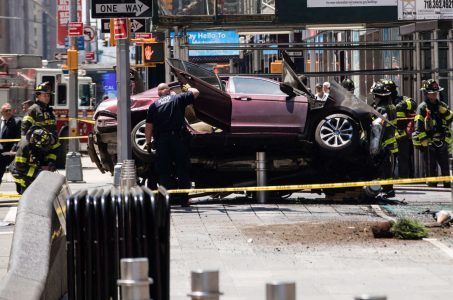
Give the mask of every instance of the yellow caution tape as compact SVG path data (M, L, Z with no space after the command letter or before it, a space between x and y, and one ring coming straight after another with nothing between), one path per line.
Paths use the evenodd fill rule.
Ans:
M353 182L335 183L313 184L293 185L271 186L236 187L224 188L214 188L192 189L178 189L168 190L168 194L185 193L214 193L237 192L242 192L246 191L250 192L263 191L274 191L295 190L318 189L331 189L336 188L359 187L379 185L404 184L449 181L453 181L453 176L442 176L438 177L413 178L403 179L395 179L379 180L367 181Z
M82 118L75 118L70 117L66 118L58 118L58 120L63 121L75 120L78 121L91 124L95 124L95 121L90 119Z
M15 198L16 199L21 197L21 195L17 194L18 193L14 194L0 193L0 198L4 200L7 199ZM1 200L0 202L1 204Z
M87 136L77 136L73 137L59 137L59 140L63 140L78 139L84 139L89 137ZM20 139L0 139L0 143L15 142L20 141Z

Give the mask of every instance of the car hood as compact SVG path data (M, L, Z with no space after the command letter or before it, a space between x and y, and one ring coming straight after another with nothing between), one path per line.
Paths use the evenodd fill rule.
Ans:
M345 107L352 110L359 115L367 114L371 114L381 118L388 122L389 121L371 106L348 91L338 83L336 81L332 81L330 90L329 101L328 105ZM295 71L295 66L288 54L283 49L282 54L283 61L282 76L282 82L290 86L298 92L308 95L310 97L314 97L311 91L302 82Z
M157 88L158 87L151 89L141 93L131 96L131 111L148 109L149 105L155 101L158 97ZM94 116L94 120L100 115L105 115L113 117L116 117L118 107L118 103L117 98L110 98L101 102L96 109Z

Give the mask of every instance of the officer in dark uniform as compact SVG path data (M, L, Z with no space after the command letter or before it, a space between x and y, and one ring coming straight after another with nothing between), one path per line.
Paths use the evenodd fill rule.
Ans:
M396 111L395 105L392 102L391 97L391 93L382 82L377 81L373 86L371 91L374 98L374 108L385 117L386 117L389 122L385 122L379 119L374 120L373 122L378 122L384 126L382 135L380 151L376 158L379 164L378 167L379 171L378 172L381 179L390 179L393 175L393 165L394 157L398 152L397 142L395 137ZM393 197L396 195L392 185L384 185L383 190L384 196L389 197Z
M397 86L394 81L385 79L379 80L384 84L386 88L390 90L392 101L396 108L396 118L397 116L396 125L397 126L396 133L396 137L398 148L398 176L401 178L410 178L413 174L413 148L411 136L414 128L413 119L415 115L416 103L412 98L398 95Z
M32 126L25 137L22 137L18 145L15 158L9 168L14 178L16 184L17 192L21 195L25 190L35 179L41 170L50 170L48 166L47 156L48 152L56 142L56 140L53 135L44 129L37 126Z
M21 131L21 136L25 136L32 126L38 126L44 129L53 135L55 140L57 141L58 134L56 130L56 118L51 107L49 105L51 92L51 86L49 82L44 82L37 86L35 90L36 100L34 104L30 107L22 120ZM55 164L59 148L61 146L59 142L52 144L52 148L48 151L46 159L51 169L55 168Z
M172 93L168 85L164 83L158 84L158 95L161 97L149 106L146 119L145 135L148 151L155 147L156 153L155 167L159 178L159 184L167 188L173 188L173 184L172 175L174 174L177 184L177 188L184 189L191 187L189 171L190 169L189 144L189 134L185 125L185 118L184 120L185 108L192 103L200 95L198 90L187 85L183 85L183 93L178 94ZM189 206L187 194L182 196L181 201L181 206ZM153 144L150 143L153 137Z
M341 84L344 88L352 93L354 93L355 88L355 84L354 83L351 79L347 78L345 78L341 83Z
M453 112L449 110L447 105L439 100L439 92L443 90L434 79L428 79L423 85L421 89L425 95L425 100L417 107L415 119L415 131L413 134L413 144L421 150L424 162L427 172L427 176L437 176L437 165L440 166L442 176L449 176L449 151L452 141L450 129L450 124L453 119ZM444 182L444 187L449 188L451 182ZM437 186L437 183L428 183L428 186Z

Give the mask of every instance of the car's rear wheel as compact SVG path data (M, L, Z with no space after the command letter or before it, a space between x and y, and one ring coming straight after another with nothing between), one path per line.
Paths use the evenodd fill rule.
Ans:
M146 144L145 133L146 120L143 120L138 123L135 126L132 131L131 136L131 141L133 153L134 153L139 159L150 162L148 161L154 158L155 151L149 154L145 148Z
M359 132L357 124L353 118L345 114L338 113L336 114L328 115L318 123L315 133L315 141L321 148L330 152L342 152L354 150L358 144L359 138Z

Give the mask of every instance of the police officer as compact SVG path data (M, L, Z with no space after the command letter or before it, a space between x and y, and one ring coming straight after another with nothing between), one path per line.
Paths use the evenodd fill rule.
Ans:
M345 78L341 83L341 84L344 88L352 93L354 93L355 88L355 84L354 83L351 79L347 78Z
M373 95L375 109L385 117L386 117L389 122L385 122L379 119L375 120L384 125L381 142L380 152L376 157L379 163L378 167L379 171L378 172L380 177L384 179L392 178L393 172L393 163L392 163L394 156L398 153L398 149L395 134L396 109L391 99L391 93L382 82L377 81L373 86L371 91ZM392 185L384 185L383 190L384 196L389 197L393 197L396 195Z
M32 126L28 131L27 135L20 139L14 160L9 167L14 179L18 193L22 194L26 189L34 180L41 170L50 170L48 165L47 158L48 152L56 142L56 140L54 136L43 128L36 126Z
M145 136L147 144L147 149L150 153L151 148L155 147L156 153L155 167L159 178L159 184L167 188L172 188L172 176L174 173L177 184L177 188L183 189L191 187L189 172L190 168L189 145L189 135L184 120L185 108L192 103L199 95L199 91L191 87L187 84L183 86L183 93L177 94L173 93L165 82L158 85L158 95L161 97L149 106L146 119ZM181 205L184 207L189 205L187 193L181 197ZM150 143L153 137L153 144Z
M411 136L413 131L413 123L412 119L415 115L416 103L412 98L398 95L397 86L394 81L385 79L380 80L391 93L391 99L396 108L396 124L397 128L395 134L398 147L398 154L397 158L398 162L398 176L401 178L410 178L412 174L412 169L413 149Z
M21 136L26 136L29 130L33 126L38 126L44 129L54 136L55 141L58 136L56 129L56 118L51 107L49 106L51 93L51 86L49 82L44 82L37 86L35 90L36 100L34 104L30 107L22 120L21 131ZM54 168L57 159L57 155L60 145L61 144L57 142L52 145L52 148L48 151L46 160L51 168Z
M448 109L447 105L439 100L439 92L443 90L434 79L429 79L423 83L421 90L424 92L425 100L417 107L415 119L415 131L413 134L413 144L421 150L428 176L437 176L437 165L440 166L442 176L449 176L449 149L452 141L449 127L453 117L452 111ZM450 182L444 182L444 187L450 187ZM428 183L428 186L437 186L437 183Z

